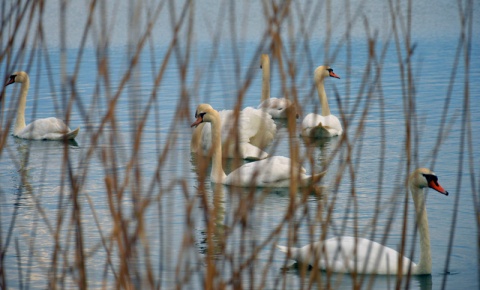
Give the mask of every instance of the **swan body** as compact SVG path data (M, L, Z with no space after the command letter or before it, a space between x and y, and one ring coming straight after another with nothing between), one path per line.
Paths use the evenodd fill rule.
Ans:
M229 158L239 157L249 160L257 160L266 158L269 154L261 150L272 142L276 134L276 126L271 117L266 113L260 110L248 107L240 112L238 127L236 127L234 122L235 118L233 110L224 110L219 112L219 116L222 124L221 131L221 136L223 147L223 154ZM212 131L210 123L203 123L193 130L191 144L191 151L206 155L210 152L212 145ZM234 141L236 137L234 133L236 128L238 128L238 137L239 145L237 148Z
M291 247L277 246L282 252L290 252L293 259L301 263L305 263L311 265L318 265L319 269L342 273L375 274L383 274L387 275L400 273L407 274L410 268L413 275L418 275L431 274L432 261L431 256L427 214L425 206L425 197L424 188L429 187L447 196L448 192L439 185L437 176L427 168L419 168L412 173L409 178L409 185L413 200L415 205L416 217L420 240L420 260L418 264L414 263L408 258L403 256L395 250L368 239L351 237L335 237L298 248ZM402 267L399 268L400 259Z
M259 187L288 187L292 181L290 171L292 160L286 157L278 156L269 157L266 159L245 164L233 171L228 175L225 174L222 165L222 152L221 131L222 127L220 114L208 104L202 104L197 107L195 117L198 119L191 125L194 127L204 123L211 123L211 139L213 153L212 160L212 169L210 177L212 182L235 186L246 187L254 186ZM298 184L300 187L309 185L319 180L325 173L321 173L313 176L305 174L305 169L295 164L292 172L298 172Z
M298 117L295 108L294 104L289 100L285 98L270 98L270 62L268 54L262 54L261 57L260 67L262 70L262 95L261 102L257 109L262 109L276 119L284 119L288 117L290 110L295 110L294 114Z
M322 109L321 115L313 113L307 115L302 122L301 131L301 135L305 137L318 138L332 137L341 135L343 132L342 126L339 120L336 116L331 114L324 86L324 80L326 77L341 78L335 74L331 68L327 66L318 66L314 73L314 77Z
M25 122L25 116L26 100L30 84L29 77L26 72L20 71L21 72L16 72L11 75L5 86L15 83L21 83L20 99L18 104L16 120L14 127L13 135L20 138L34 140L65 140L74 139L77 135L80 128L72 130L61 120L53 117L41 119L38 119L27 125Z
M302 136L307 137L317 138L332 137L341 135L343 132L341 124L339 120L336 116L332 115L324 116L313 113L308 113L302 122Z
M290 169L291 163L291 159L283 156L273 156L266 159L255 162L247 163L233 171L224 179L223 183L227 185L240 186L249 186L254 184L258 187L289 187L291 180ZM296 166L298 167L293 170L297 173L300 169L301 178L301 182L304 186L308 185L311 176L305 174L306 172L305 168Z

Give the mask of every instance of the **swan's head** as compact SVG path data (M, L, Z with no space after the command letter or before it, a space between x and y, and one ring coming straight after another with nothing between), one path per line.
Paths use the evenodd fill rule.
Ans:
M23 83L29 80L28 74L27 73L23 71L18 71L20 72L15 72L12 74L10 76L5 85L6 86L7 86L14 83Z
M435 173L430 170L431 169L423 168L419 168L412 173L409 178L409 184L412 186L419 188L424 188L428 187L433 189L440 193L445 194L443 195L448 195L448 193L438 182L438 178Z
M268 54L262 54L261 56L260 63L260 67L261 69L265 68L269 68L270 62Z
M327 77L331 77L339 79L341 78L336 74L334 72L332 68L328 66L322 66L324 65L320 66L315 69L314 76L316 81L323 79Z
M211 122L216 118L218 118L218 112L211 107L211 105L207 104L200 104L197 108L195 115L196 120L191 126L191 127L195 127L204 122Z

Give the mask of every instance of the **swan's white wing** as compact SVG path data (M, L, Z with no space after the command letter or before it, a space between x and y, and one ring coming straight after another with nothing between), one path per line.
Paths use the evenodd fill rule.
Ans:
M223 110L219 112L220 117L222 124L221 134L222 140L222 149L226 157L233 158L239 156L245 159L254 160L267 158L268 154L259 148L250 141L259 140L262 142L271 142L276 131L276 126L272 119L266 114L252 108L252 110L242 111L239 114L238 127L234 128L235 122L233 110ZM206 154L210 151L211 145L211 123L205 123L202 129L200 145L203 153ZM236 151L235 142L237 139L236 133L238 133L238 156ZM264 116L264 120L260 119Z
M248 132L248 120L246 116L240 112L239 114L238 127L234 128L235 122L235 118L233 110L223 110L219 112L222 125L222 143L225 143L226 140L232 140L232 138L236 138L235 134L238 133L238 138L239 142L249 142L249 136L250 132Z
M290 167L291 159L283 156L274 156L266 159L245 164L230 173L225 180L225 184L239 186L275 187L284 187L289 186L291 177L290 174ZM300 172L304 173L305 169L302 167Z
M287 108L291 107L293 103L289 100L284 98L269 98L261 103L257 108L258 109L264 110L268 113L274 118L286 118L287 116Z
M262 160L245 164L230 173L225 180L225 184L240 186L249 186L253 185L258 186L267 186L273 184L283 183L290 178L290 159L285 157L278 156L274 156L269 158Z
M402 273L407 273L411 260L402 256L400 253L393 249L367 239L350 237L342 237L340 238L333 238L329 239L324 242L326 251L329 255L325 261L328 263L323 266L327 266L336 272L351 272L355 271L355 266L357 272L367 274L396 274L398 271L398 262L399 258L403 259Z
M338 273L350 273L355 272L365 274L396 274L398 267L398 260L400 256L403 261L402 273L407 273L411 262L414 269L416 266L410 259L403 257L395 250L364 238L344 237L335 237L324 241L305 246L301 248L289 248L292 254L292 258L301 263L306 263L310 265L314 265L316 260L319 268L324 270L328 269ZM284 247L279 247L281 251L286 252L288 249Z
M41 140L62 140L65 134L71 132L70 128L61 120L53 117L49 117L51 118L39 119L34 121L28 125L21 131L15 136L26 139Z
M243 135L248 138L251 144L260 148L264 148L270 144L273 140L276 134L276 125L272 118L272 116L265 112L261 110L250 107L246 107L241 113L242 118L241 129Z
M223 110L219 111L222 127L221 131L222 143L224 145L226 141L230 141L234 140L235 135L233 130L234 122L233 118L234 118L232 110ZM202 128L201 139L201 147L204 153L208 153L211 147L212 138L211 135L212 134L211 129L211 123L206 122ZM238 138L240 143L244 142L248 142L248 137L247 139L240 129ZM241 118L238 123L241 124Z
M306 128L310 128L315 127L321 123L325 123L325 119L323 116L313 113L308 113L310 114L306 115L302 122L302 129Z

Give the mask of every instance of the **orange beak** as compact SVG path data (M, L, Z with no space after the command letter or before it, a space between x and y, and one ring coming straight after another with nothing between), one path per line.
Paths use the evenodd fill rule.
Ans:
M194 123L192 123L191 127L197 127L199 124L203 122L203 118L200 116L199 115Z
M449 193L437 182L433 180L431 180L428 184L429 187L443 194L448 196Z
M334 77L335 78L340 79L340 77L332 71L329 72L330 77Z

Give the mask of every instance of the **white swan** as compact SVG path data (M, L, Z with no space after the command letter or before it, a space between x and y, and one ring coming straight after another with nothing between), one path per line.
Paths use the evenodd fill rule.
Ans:
M270 157L266 159L245 164L233 171L227 176L224 171L222 165L222 153L221 130L222 126L221 122L220 114L208 104L202 104L198 106L195 114L196 120L190 127L194 127L205 122L211 124L212 131L211 138L213 154L212 161L211 182L243 187L255 186L260 187L288 187L291 182L290 166L292 160L286 157L276 156ZM321 173L314 176L306 175L304 168L294 164L293 172L298 174L298 187L306 186L319 180L325 173Z
M264 110L268 113L274 118L279 119L285 119L289 114L289 110L295 110L294 114L298 117L295 107L292 101L285 98L270 98L270 62L268 54L261 54L260 67L262 70L262 89L261 102L257 109L260 109Z
M62 120L53 117L35 120L27 126L25 122L25 115L26 101L30 83L28 73L21 71L12 74L7 82L5 86L15 83L21 83L20 98L17 110L16 122L15 122L13 135L20 138L35 140L57 140L74 139L77 135L80 128L78 128L72 131Z
M276 134L276 125L271 116L260 110L248 107L239 112L239 116L238 127L234 127L235 123L234 111L230 110L224 110L219 112L222 125L221 130L222 134L223 154L229 158L239 157L249 160L259 160L268 157L268 154L262 150L272 142ZM200 153L207 156L212 146L212 132L210 123L204 123L194 129L191 140L191 152ZM235 132L239 133L238 149L235 145Z
M338 136L342 134L343 130L340 122L338 118L330 113L330 110L324 86L324 79L327 77L341 78L333 72L333 69L327 66L318 66L314 73L314 77L322 109L321 115L313 113L308 114L303 120L301 130L302 128L301 135L305 137L320 138Z
M428 169L424 168L419 168L410 175L408 182L414 203L415 207L417 224L419 233L420 243L420 260L418 264L413 263L409 258L403 256L395 250L372 241L363 238L345 237L336 237L299 248L291 248L280 246L276 246L283 252L290 252L293 258L299 262L314 265L316 260L318 267L324 270L328 269L334 272L347 273L355 272L361 274L396 274L400 272L407 275L410 266L412 275L431 274L432 263L430 247L430 240L427 215L425 204L425 196L424 189L429 187L447 196L448 192L438 183L438 179L436 175ZM398 269L400 258L402 261L402 268Z

